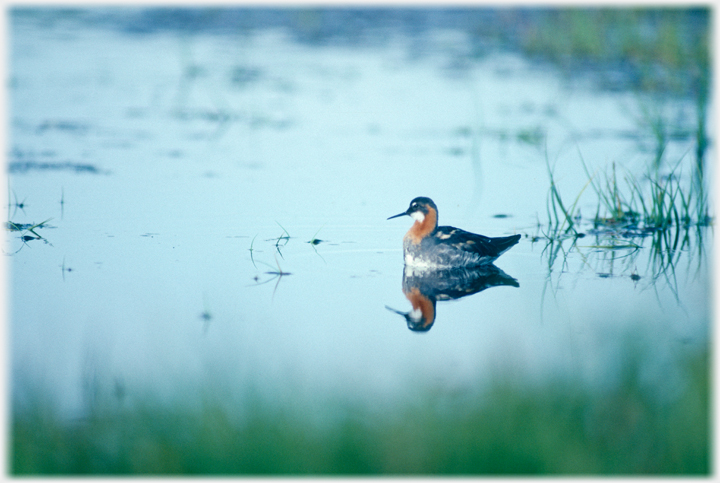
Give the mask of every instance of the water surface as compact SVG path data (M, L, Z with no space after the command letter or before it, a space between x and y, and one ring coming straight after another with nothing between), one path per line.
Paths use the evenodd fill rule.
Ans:
M481 394L499 380L525 389L559 381L574 381L601 395L617 389L630 369L654 400L673 404L688 389L688 361L708 353L710 315L708 264L713 231L691 230L671 269L657 267L652 236L634 240L640 247L608 251L590 232L597 204L589 188L580 200L584 238L565 242L558 256L543 234L547 228L548 162L565 197L572 202L588 181L579 157L593 170L606 173L612 163L640 178L653 158L654 137L641 124L647 105L680 124L694 120L696 105L683 99L658 101L632 92L597 90L587 78L568 79L515 53L493 50L458 66L468 42L464 32L436 29L428 32L419 51L411 36L397 35L378 45L317 45L295 41L284 29L260 29L249 35L157 31L146 33L59 20L48 26L30 14L11 16L8 161L10 222L37 226L38 240L26 231L8 233L12 411L21 412L40 392L50 398L62 420L81 421L99 404L139 405L147 397L195 403L212 391L218 401L242 400L248 386L280 404L300 398L319 419L330 418L323 401L351 401L382 409L427 392ZM458 300L437 303L435 322L427 333L412 332L399 312L412 310L403 292L402 238L411 219L385 220L404 209L415 196L430 196L439 207L440 223L491 236L522 235L521 241L495 264L518 284L497 286ZM692 136L678 136L667 144L664 159L681 160L693 148Z

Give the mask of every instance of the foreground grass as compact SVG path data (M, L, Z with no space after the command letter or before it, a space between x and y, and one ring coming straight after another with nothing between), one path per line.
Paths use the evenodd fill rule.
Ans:
M10 469L14 475L77 474L210 474L220 475L305 474L347 475L352 474L561 474L576 475L609 474L709 474L708 357L703 355L690 358L684 370L681 393L670 398L657 396L664 391L640 381L638 365L629 360L620 382L612 389L592 390L575 383L561 382L527 386L499 383L488 394L480 395L428 391L423 398L410 397L386 410L359 403L324 402L318 406L302 400L268 401L257 395L236 408L209 397L198 408L179 400L171 404L159 404L149 398L133 408L96 408L88 419L78 423L60 421L52 407L38 398L34 406L12 414Z

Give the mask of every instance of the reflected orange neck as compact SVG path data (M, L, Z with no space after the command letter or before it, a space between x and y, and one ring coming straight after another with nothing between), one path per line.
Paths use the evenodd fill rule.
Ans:
M420 310L422 317L422 326L425 327L434 322L435 316L435 310L432 302L428 298L421 294L417 288L412 288L411 291L405 293L406 297L411 303L414 310Z

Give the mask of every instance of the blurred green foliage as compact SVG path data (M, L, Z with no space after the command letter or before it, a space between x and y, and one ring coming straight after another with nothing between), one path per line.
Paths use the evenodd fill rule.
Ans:
M532 15L516 33L516 42L527 54L550 60L570 71L589 67L598 70L622 71L626 80L617 87L630 87L641 91L667 93L706 98L710 82L710 8L678 8L664 7L650 8L584 7L571 8L543 9Z
M10 464L13 475L80 475L84 474L297 475L412 474L459 475L623 475L708 475L710 470L708 355L687 355L679 383L670 378L648 382L641 369L640 356L630 351L623 356L621 373L613 383L591 388L577 380L525 384L497 381L488 392L424 390L421 397L409 396L394 404L336 400L312 403L300 397L271 400L252 390L243 404L231 404L206 389L203 393L204 403L194 406L181 397L169 404L147 396L132 406L108 403L92 408L89 418L78 421L62 421L44 397L36 397L34 403L15 410L11 419Z

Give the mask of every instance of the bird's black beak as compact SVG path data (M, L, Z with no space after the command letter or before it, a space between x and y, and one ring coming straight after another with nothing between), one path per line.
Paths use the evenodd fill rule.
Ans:
M392 216L387 219L388 220L402 216L408 215L408 213L406 212L402 212L402 213Z

